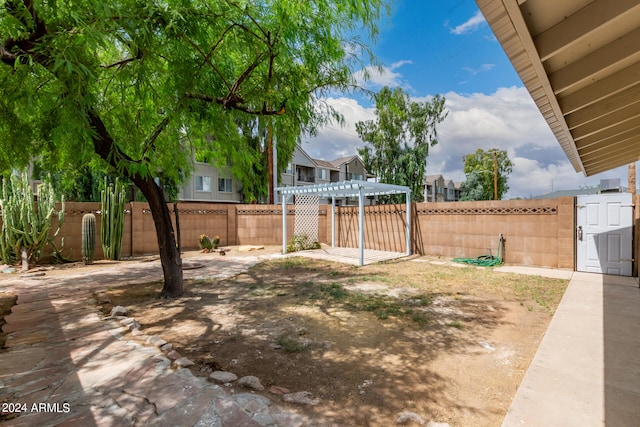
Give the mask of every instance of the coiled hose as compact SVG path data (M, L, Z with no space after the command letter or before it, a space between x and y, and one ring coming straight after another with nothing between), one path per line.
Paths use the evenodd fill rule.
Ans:
M496 256L494 256L490 253L489 255L482 255L475 258L454 258L453 260L454 262L463 263L485 267L490 267L502 264L503 258L503 251L505 239L503 235L500 233L498 243L498 251Z

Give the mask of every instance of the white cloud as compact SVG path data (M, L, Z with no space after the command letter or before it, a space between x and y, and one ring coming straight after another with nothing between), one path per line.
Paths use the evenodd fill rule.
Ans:
M372 65L368 66L364 69L357 72L354 75L359 86L370 89L380 88L385 86L394 87L400 86L406 89L411 89L408 83L402 79L402 73L394 71L406 64L412 64L412 61L408 60L400 60L388 66L377 67Z
M496 148L506 150L513 163L513 171L509 178L509 191L505 198L519 197L526 198L547 193L556 190L576 189L582 186L596 186L601 179L620 178L622 185L626 185L626 168L621 168L589 178L574 171L561 148L526 90L521 87L499 88L494 94L463 94L451 92L445 94L448 117L438 126L439 144L431 148L427 167L427 174L443 174L445 178L460 181L464 180L463 157L479 148L485 149ZM374 109L362 107L356 100L343 97L324 100L345 116L345 126L333 125L326 128L316 137L302 147L314 157L327 160L354 154L364 145L355 131L355 122L375 119ZM415 101L426 101L431 97L419 97Z
M491 71L495 66L495 64L482 64L479 68L465 67L461 68L465 71L466 71L471 75L476 75L485 72Z
M480 11L477 11L471 18L462 24L450 29L450 33L457 35L467 34L474 31L478 28L484 23L486 22L484 17Z

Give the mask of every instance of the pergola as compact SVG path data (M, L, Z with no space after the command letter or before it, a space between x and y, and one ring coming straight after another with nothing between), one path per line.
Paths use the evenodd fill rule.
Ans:
M364 200L366 196L405 194L407 207L406 212L406 255L411 255L411 220L410 195L411 191L409 187L389 184L355 180L301 186L279 187L275 190L282 196L283 234L283 253L287 254L287 200L289 196L305 194L317 195L323 198L331 198L331 223L332 231L331 242L332 248L335 248L335 197L358 197L359 231L359 266L364 265Z

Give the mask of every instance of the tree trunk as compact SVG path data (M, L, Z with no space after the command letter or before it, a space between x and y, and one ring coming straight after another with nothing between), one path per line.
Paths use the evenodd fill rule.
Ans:
M628 192L632 194L636 194L636 166L635 161L634 163L630 163L628 166Z
M183 274L181 256L176 244L176 240L168 206L164 199L164 195L161 188L156 184L152 176L143 177L139 174L130 172L125 168L119 168L118 159L123 162L131 161L131 159L117 147L101 119L94 111L90 110L88 114L89 122L96 135L92 136L95 152L110 165L117 169L121 169L122 174L132 180L148 201L150 209L155 225L160 257L164 276L164 286L160 295L164 298L179 298L183 292Z
M178 249L168 206L164 198L162 190L151 177L145 179L135 178L134 182L144 195L148 202L155 225L161 263L163 269L164 281L164 285L160 295L163 298L179 298L183 292L183 274L181 257Z

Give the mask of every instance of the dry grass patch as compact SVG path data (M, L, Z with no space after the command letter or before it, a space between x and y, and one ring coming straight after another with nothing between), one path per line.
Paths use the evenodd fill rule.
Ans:
M186 281L184 298L172 301L156 299L161 284L143 284L111 289L108 293L112 303L102 307L105 312L113 305L125 305L147 333L160 335L197 364L191 371L203 377L213 370L229 370L238 375L257 375L266 387L277 385L295 392L308 391L322 400L319 405L299 409L320 425L357 425L380 426L394 425L400 411L413 411L427 421L446 422L453 426L483 426L499 425L557 306L568 281L500 273L471 266L457 267L405 260L360 267L295 257L263 262L231 280ZM281 404L277 397L268 396Z

